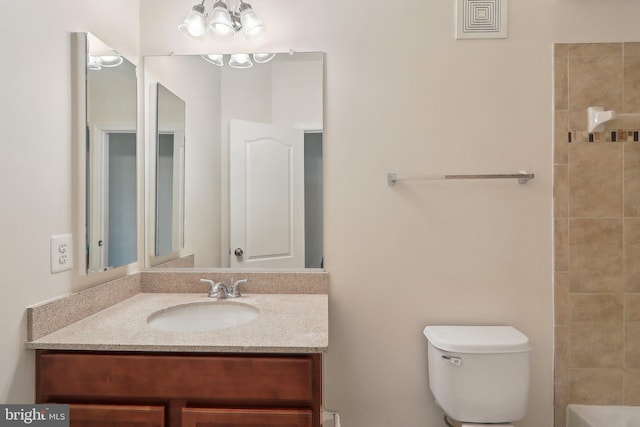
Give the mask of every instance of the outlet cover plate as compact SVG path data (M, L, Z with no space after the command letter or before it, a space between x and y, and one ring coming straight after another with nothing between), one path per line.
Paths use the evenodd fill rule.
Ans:
M70 234L51 235L50 246L51 268L51 273L56 273L72 269L73 267L73 256L72 235Z

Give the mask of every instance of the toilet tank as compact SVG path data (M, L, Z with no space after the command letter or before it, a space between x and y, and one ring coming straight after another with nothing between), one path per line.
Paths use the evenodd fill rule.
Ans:
M528 338L515 328L508 326L427 326L423 332L428 340L428 359L429 385L437 403L449 417L461 422L476 423L508 423L525 418L529 388L529 358L531 347Z

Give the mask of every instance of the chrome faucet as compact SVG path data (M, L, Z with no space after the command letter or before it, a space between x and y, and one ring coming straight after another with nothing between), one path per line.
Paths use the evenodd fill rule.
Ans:
M227 295L231 298L236 298L241 296L241 293L239 287L240 284L246 284L248 281L248 279L242 279L234 282L232 286L231 292Z
M239 288L240 284L247 283L249 279L244 279L238 280L233 284L230 292L223 282L216 283L212 280L206 279L200 279L201 282L207 283L210 285L210 289L208 295L209 298L225 299L228 298L236 298L242 296Z
M201 283L202 282L208 283L210 285L210 289L208 295L209 298L226 299L229 295L228 289L222 282L216 283L212 280L206 279L200 279Z

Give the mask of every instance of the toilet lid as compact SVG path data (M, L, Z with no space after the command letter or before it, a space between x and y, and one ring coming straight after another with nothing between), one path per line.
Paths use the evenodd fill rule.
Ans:
M446 351L461 353L507 353L526 352L531 350L529 338L512 326L448 326L440 325L438 326L426 326L423 332L431 344L437 348Z

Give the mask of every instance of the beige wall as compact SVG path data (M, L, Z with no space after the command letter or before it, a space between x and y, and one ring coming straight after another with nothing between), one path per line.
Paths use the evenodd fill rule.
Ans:
M453 40L454 0L394 3L359 0L341 1L281 0L254 4L269 27L269 38L257 47L266 50L319 50L327 52L325 127L325 263L331 276L330 349L325 359L326 405L342 412L344 426L439 426L443 423L428 388L426 373L426 343L421 331L424 325L438 323L505 323L515 325L530 337L533 345L531 394L528 417L519 424L524 427L552 425L553 314L552 309L552 72L553 42L637 41L640 3L597 0L568 0L510 1L508 40L457 41ZM202 45L184 39L173 29L194 2L185 0L142 0L140 15L135 1L36 1L27 32L21 19L8 19L0 45L13 66L2 67L3 93L0 110L5 125L0 170L3 175L1 235L6 243L0 250L3 271L0 302L3 348L0 358L0 401L25 402L33 397L33 355L21 349L25 334L24 307L72 290L73 273L49 274L49 235L71 230L70 162L69 31L89 29L126 54L137 54L139 34L142 54L189 53L222 49L211 41ZM512 182L427 182L386 187L386 172L419 173L511 172L520 169L536 172L536 178L524 187ZM1 16L14 16L25 9L21 2L2 2ZM228 52L248 48L240 40L223 48ZM52 189L53 175L61 181Z
M555 148L554 152L555 282L555 314L556 344L555 389L556 427L564 426L564 409L567 403L631 405L640 405L640 302L640 179L640 144L638 136L640 120L617 120L609 123L603 131L588 135L586 109L590 106L599 106L622 113L640 112L640 43L601 43L597 44L559 44L555 46Z
M605 3L549 0L510 3L510 39L503 40L454 41L453 37L454 1L416 2L397 6L361 0L347 2L283 0L276 4L254 4L269 27L269 39L251 50L317 50L326 51L325 164L325 261L331 277L330 349L325 358L326 407L341 411L344 426L438 426L444 424L428 389L424 325L438 323L502 323L515 325L531 338L533 346L531 395L528 415L520 426L549 426L553 423L552 200L552 46L555 41L594 40L594 26L599 30L598 39L625 39L633 36L631 14L640 14L640 4L608 9ZM142 52L152 54L245 51L249 48L239 40L222 47L214 42L194 43L169 30L191 5L185 1L142 1ZM514 182L452 182L402 183L394 188L386 187L386 173L413 174L440 173L509 172L523 169L535 172L537 177L524 187ZM397 16L401 26L392 25Z
M67 271L54 275L50 274L49 241L51 235L74 232L71 186L72 165L71 110L71 31L90 31L137 63L139 54L139 2L129 0L102 1L88 0L37 0L27 7L21 2L4 1L0 3L0 15L5 17L0 45L4 58L0 73L0 114L3 130L0 172L2 183L0 190L0 234L4 243L0 249L0 315L2 350L0 354L0 403L22 403L32 401L34 377L33 352L22 349L27 335L25 309L28 305L71 292L76 281L75 271ZM76 247L77 264L82 257Z

